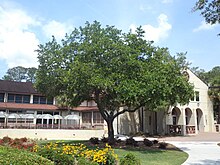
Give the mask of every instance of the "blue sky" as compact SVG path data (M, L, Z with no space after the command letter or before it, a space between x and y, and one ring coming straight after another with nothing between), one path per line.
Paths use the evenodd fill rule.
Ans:
M204 19L200 16L199 12L192 13L191 10L197 0L184 1L182 0L96 0L46 0L42 1L28 0L0 0L0 78L6 73L7 69L17 66L34 67L38 66L36 50L38 45L50 41L53 34L59 40L63 38L66 33L70 33L75 27L84 26L86 21L92 22L95 20L99 21L103 26L108 25L113 25L125 32L132 30L141 25L146 32L145 37L148 40L153 40L155 46L168 47L172 56L179 52L187 52L187 58L192 64L192 66L197 66L207 71L216 66L220 66L219 49L220 37L216 37L220 31L220 25L216 25L212 26L204 23Z

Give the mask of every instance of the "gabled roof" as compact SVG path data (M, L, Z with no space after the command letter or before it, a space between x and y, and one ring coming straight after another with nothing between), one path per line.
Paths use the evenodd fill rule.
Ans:
M34 85L30 82L20 82L12 81L4 80L0 80L0 92L14 93L25 94L40 94L40 93L36 91L36 89L32 86Z

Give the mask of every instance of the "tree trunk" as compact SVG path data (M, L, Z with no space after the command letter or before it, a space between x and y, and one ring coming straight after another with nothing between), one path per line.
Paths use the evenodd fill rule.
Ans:
M109 143L114 143L114 134L113 123L113 119L110 119L105 122L107 122L108 130L108 139Z

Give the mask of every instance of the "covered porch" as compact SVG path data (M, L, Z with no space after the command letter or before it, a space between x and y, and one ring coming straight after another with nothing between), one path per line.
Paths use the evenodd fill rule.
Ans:
M191 135L198 134L198 132L204 132L204 116L202 110L199 108L193 110L188 107L184 109L182 107L181 111L178 107L174 107L171 111L171 112L167 117L169 122L168 123L166 126L166 128L167 134L176 135Z

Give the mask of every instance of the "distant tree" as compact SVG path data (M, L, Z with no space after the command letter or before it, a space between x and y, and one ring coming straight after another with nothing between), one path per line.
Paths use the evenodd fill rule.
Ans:
M200 11L202 16L205 18L206 23L213 24L219 24L220 22L220 1L218 0L198 0L195 5L193 9L193 11Z
M37 68L33 67L29 67L31 68L27 68L26 77L26 81L31 82L35 82L35 79Z
M140 108L145 107L150 110L156 110L156 107L167 104L174 106L177 102L183 104L188 103L193 93L193 88L188 82L182 74L182 68L178 63L178 57L172 57L169 53L167 48L161 48L153 46L152 43L143 39L143 35L144 31L140 28L136 29L136 34L124 33L112 26L101 27L100 23L95 21L93 24L87 22L85 26L75 30L59 44L53 36L52 40L44 45L40 45L38 51L39 67L37 73L36 86L38 90L46 95L53 96L60 96L64 95L65 104L72 106L78 106L83 100L94 100L97 104L98 109L108 126L108 135L109 141L113 141L114 135L113 122L116 117L126 112L134 112Z
M35 74L37 69L33 67L31 68L27 68L20 66L19 66L12 68L8 69L8 70L4 76L1 78L4 80L8 80L21 82L22 81L27 81L34 82L35 80Z

